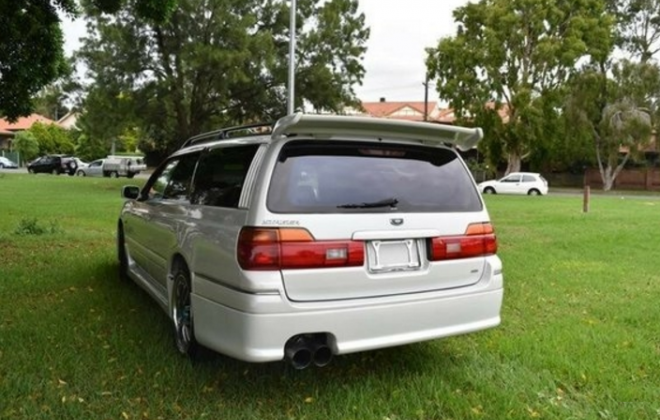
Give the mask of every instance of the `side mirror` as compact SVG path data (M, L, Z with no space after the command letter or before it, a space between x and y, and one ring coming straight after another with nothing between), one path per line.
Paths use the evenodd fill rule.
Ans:
M124 186L122 189L122 197L126 199L138 199L140 195L140 188L136 186Z

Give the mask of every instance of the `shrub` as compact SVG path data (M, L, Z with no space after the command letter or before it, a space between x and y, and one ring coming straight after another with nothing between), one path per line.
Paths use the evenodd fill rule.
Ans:
M41 155L48 154L58 153L69 154L73 154L74 150L74 145L69 132L63 128L54 124L35 123L28 131L32 134L39 144L39 151Z
M60 228L56 222L52 221L47 225L40 223L37 218L24 218L20 220L19 224L15 230L14 233L21 236L30 235L35 235L54 234L62 232Z
M28 162L36 158L39 154L39 143L34 134L29 131L23 131L16 134L13 144L14 149L20 153L21 159L24 162Z

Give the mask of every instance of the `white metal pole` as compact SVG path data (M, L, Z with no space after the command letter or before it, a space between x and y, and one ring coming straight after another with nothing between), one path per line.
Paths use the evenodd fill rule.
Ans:
M296 0L290 0L291 3L290 8L290 31L289 54L288 90L287 111L289 115L294 113L295 99L295 62L296 40Z

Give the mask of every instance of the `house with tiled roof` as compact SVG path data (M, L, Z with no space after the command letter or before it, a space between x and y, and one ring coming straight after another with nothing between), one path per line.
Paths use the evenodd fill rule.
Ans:
M439 103L434 101L425 102L421 101L387 101L384 97L377 102L361 102L362 109L348 109L345 114L353 115L367 116L415 121L426 121L445 124L455 124L457 117L453 109L440 107ZM504 107L497 111L506 123L508 119L508 110ZM487 106L491 107L495 105L490 103Z
M361 109L351 109L346 112L350 115L357 115L406 120L413 121L422 121L426 120L434 122L441 122L444 110L439 107L437 102L409 101L387 101L384 97L377 102L361 102Z
M45 117L36 113L26 117L21 117L16 121L12 123L5 119L0 119L0 150L11 150L11 142L15 134L15 133L26 130L32 127L32 125L38 122L46 124L56 124L56 122L46 117Z
M58 125L59 125L65 129L69 130L77 128L77 121L81 113L74 111L70 111L57 121Z

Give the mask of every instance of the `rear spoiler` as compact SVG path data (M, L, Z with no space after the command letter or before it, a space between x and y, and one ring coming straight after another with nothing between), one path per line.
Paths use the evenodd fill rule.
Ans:
M482 129L423 122L412 122L380 118L347 116L316 115L297 113L279 119L272 130L272 139L276 140L291 135L308 135L312 136L321 135L364 137L407 140L436 145L443 144L451 144L464 151L474 148L483 136Z

